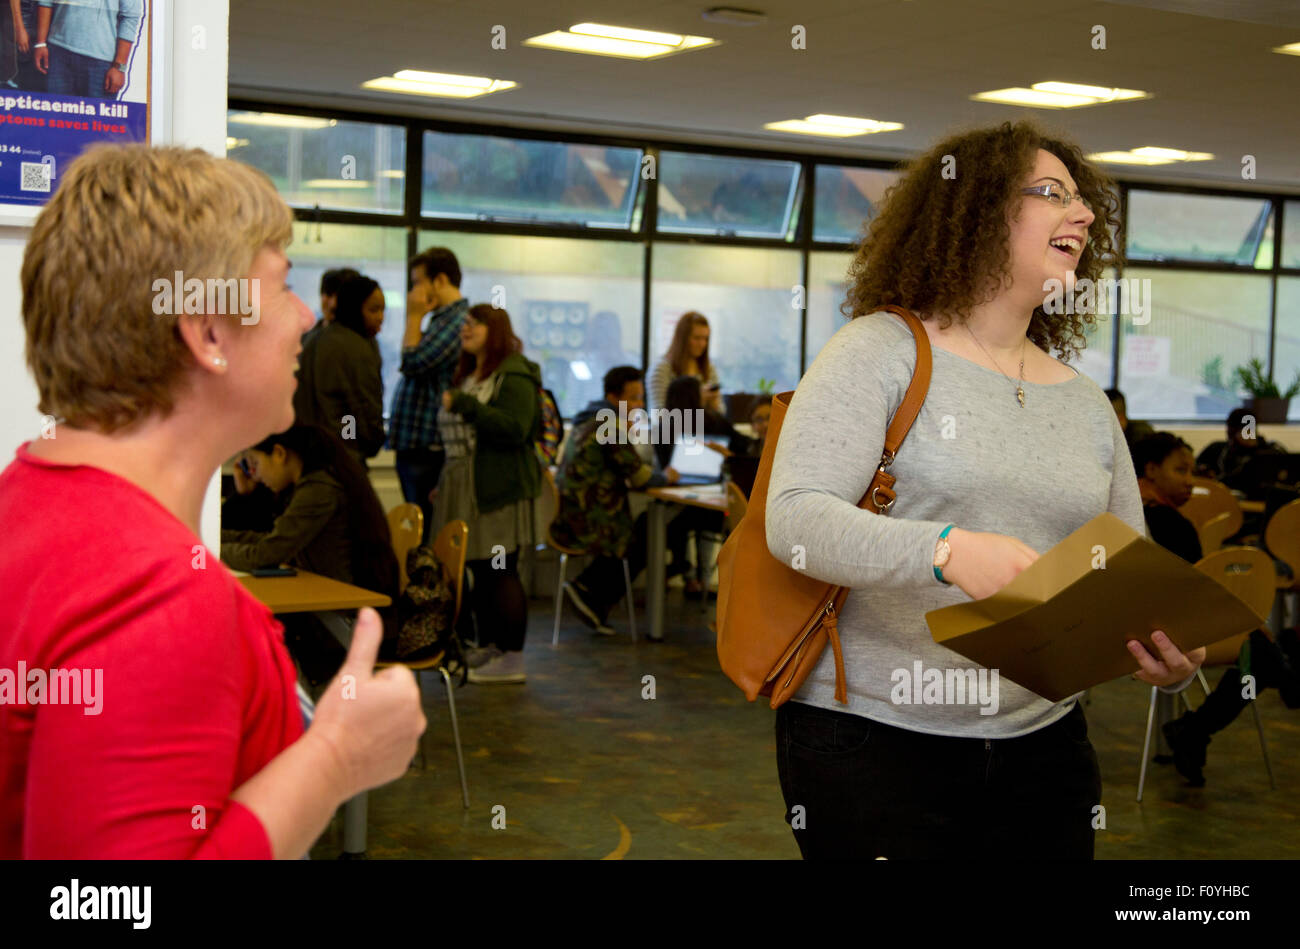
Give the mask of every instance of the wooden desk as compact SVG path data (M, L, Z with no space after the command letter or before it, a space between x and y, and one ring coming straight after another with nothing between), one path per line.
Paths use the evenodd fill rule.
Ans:
M391 604L391 599L387 596L299 569L297 576L290 577L256 577L236 574L237 578L252 595L277 614L355 609L363 606L384 607Z
M666 572L665 558L667 511L670 504L691 506L723 513L727 512L727 497L724 484L711 484L649 488L645 492L650 501L647 513L648 522L647 539L648 550L647 571L647 607L649 626L648 638L660 641L663 637Z

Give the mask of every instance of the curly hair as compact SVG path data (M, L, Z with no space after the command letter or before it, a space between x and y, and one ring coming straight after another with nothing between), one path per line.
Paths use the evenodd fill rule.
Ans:
M969 318L971 309L1010 283L1010 224L1021 202L1020 183L1032 172L1038 149L1047 150L1063 163L1096 215L1075 272L1081 288L1120 262L1113 235L1120 232L1120 205L1114 181L1088 163L1077 144L1051 136L1029 120L952 134L906 165L903 177L886 191L880 211L870 223L848 271L849 289L841 311L850 319L872 313L888 303L939 316L941 329ZM1084 329L1096 322L1077 289L1072 313L1047 314L1041 305L1034 309L1027 336L1032 342L1068 362L1085 347ZM955 162L956 175L944 174Z

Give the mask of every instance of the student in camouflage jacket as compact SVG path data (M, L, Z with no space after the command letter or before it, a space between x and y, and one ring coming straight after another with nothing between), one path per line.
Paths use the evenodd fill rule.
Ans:
M605 375L604 386L609 413L595 415L575 428L566 442L558 476L559 508L550 532L557 543L596 555L590 565L564 589L586 624L606 633L605 618L625 592L621 558L626 557L634 580L646 563L646 518L644 513L633 523L628 502L628 489L675 483L679 475L670 467L661 474L644 462L626 436L626 426L619 421L644 408L644 386L639 369L620 365Z

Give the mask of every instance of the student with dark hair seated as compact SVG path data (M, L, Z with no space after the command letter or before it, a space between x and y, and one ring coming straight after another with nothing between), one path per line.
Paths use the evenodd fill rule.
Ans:
M655 418L655 451L661 468L669 463L676 443L686 436L724 436L728 438L728 449L734 455L747 455L753 441L737 431L721 413L706 405L705 389L700 380L693 376L681 376L671 381L666 390L666 413ZM688 572L692 569L686 550L688 536L692 533L713 533L721 533L724 519L723 513L686 506L668 525L667 542L673 559L668 571L669 577ZM699 564L694 565L696 576L687 578L685 588L688 595L706 595L705 557L701 556Z
M609 613L626 592L621 558L627 557L630 579L635 580L647 563L647 518L643 512L633 523L628 502L628 489L676 483L678 473L669 467L661 474L643 461L629 438L609 438L609 416L630 429L633 415L644 409L645 394L641 371L630 365L612 368L604 377L605 398L602 407L593 402L566 442L558 476L559 508L551 531L557 543L593 554L594 558L578 577L564 585L565 593L583 621L601 635L614 635L614 630L605 623Z
M1129 419L1127 415L1126 399L1123 393L1117 388L1109 388L1105 391L1122 429L1126 443L1131 454L1137 442L1155 433L1154 428L1146 421Z
M242 455L254 480L288 499L270 531L222 530L221 560L233 569L250 570L288 564L397 599L400 576L385 515L365 472L337 437L318 427L300 424L268 437ZM344 648L312 614L287 614L280 618L286 626L286 644L312 684L328 681L346 656ZM392 618L381 609L386 637L391 640L398 633ZM238 482L251 490L252 484L237 476Z
M1202 772L1211 735L1229 725L1250 702L1242 696L1242 677L1249 674L1255 677L1256 694L1269 687L1277 687L1288 708L1300 707L1300 679L1292 665L1300 659L1295 630L1288 630L1279 636L1280 649L1262 630L1255 630L1242 648L1235 666L1226 669L1217 686L1200 707L1162 726L1173 753L1174 765L1192 786L1201 787L1206 783ZM1194 564L1203 557L1196 527L1176 509L1191 497L1193 462L1190 446L1171 433L1156 433L1135 444L1133 453L1150 539Z
M1259 454L1280 452L1280 447L1257 435L1255 422L1248 409L1240 407L1232 410L1226 421L1227 441L1216 441L1207 446L1196 459L1197 466L1206 475L1220 481L1230 488L1248 492L1258 486L1246 484L1243 479L1248 463Z

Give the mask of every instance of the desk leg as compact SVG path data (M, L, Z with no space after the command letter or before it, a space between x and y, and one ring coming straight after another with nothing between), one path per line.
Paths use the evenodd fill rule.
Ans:
M364 854L366 847L366 833L368 792L363 792L346 802L344 806L344 841L343 848L344 854L354 856Z
M666 569L665 564L666 530L666 514L668 505L651 498L648 507L647 609L649 624L648 638L652 640L662 640L664 622Z

